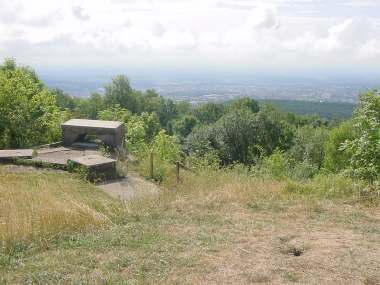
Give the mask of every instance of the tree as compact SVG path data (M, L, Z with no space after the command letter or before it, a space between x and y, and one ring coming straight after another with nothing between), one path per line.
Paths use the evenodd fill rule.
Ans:
M185 115L174 121L173 126L173 131L174 133L182 138L186 138L191 132L198 123L198 121L194 116L190 115Z
M152 143L152 147L154 152L158 157L160 161L168 162L169 163L173 163L179 160L181 156L180 146L177 137L167 135L165 131L161 130L154 138L153 142Z
M222 161L226 163L240 162L246 164L252 163L253 162L257 152L258 142L257 138L256 117L253 113L245 109L238 110L225 114L216 124L216 132L218 144L220 147L219 151Z
M375 90L362 94L360 97L360 101L353 120L354 124L354 128L357 133L356 138L343 144L342 149L352 154L350 161L350 167L354 175L360 178L368 180L370 182L374 182L380 178L380 92Z
M260 109L257 101L251 98L241 98L236 100L235 100L230 103L229 108L231 110L237 109L241 109L245 108L255 113L259 112Z
M104 101L107 106L119 105L121 107L129 110L133 113L138 113L140 109L139 108L139 104L138 99L139 93L134 91L133 90L130 85L129 79L123 75L118 75L112 79L112 83L105 85L105 92Z
M294 143L293 147L289 151L290 156L297 162L307 162L319 168L321 167L324 159L324 144L327 138L328 132L327 128L320 127L316 128L312 126L308 125L307 126L301 127L296 130L293 143Z
M166 100L163 97L156 112L159 117L161 125L164 128L169 128L169 125L170 121L171 121L177 117L178 113L177 107L175 103L171 100L170 99Z
M151 113L143 112L139 117L142 121L144 125L145 135L145 141L148 143L152 141L155 136L159 133L160 129L160 122L158 117L156 113Z
M187 143L189 151L198 155L203 154L210 150L216 150L223 164L228 164L236 162L247 164L256 163L261 156L270 155L275 149L284 150L288 149L291 143L293 135L292 130L289 125L282 121L277 120L276 116L269 112L260 111L257 115L250 110L245 108L232 111L226 114L214 124L198 127L189 136Z
M51 142L60 138L60 130L59 126L63 116L56 105L56 99L52 93L48 90L38 78L35 72L28 67L18 66L14 60L8 59L0 67L0 148L14 148L27 147Z
M287 122L283 120L282 114L277 111L269 106L267 106L260 111L256 115L256 135L258 143L261 149L261 153L256 155L266 156L272 154L276 150L285 151L289 149L293 144L294 130Z
M82 117L90 119L97 119L97 117L98 113L106 108L103 97L100 94L96 93L92 93L88 99L79 99L75 111L76 112L78 117ZM109 106L112 107L114 106Z
M342 149L343 144L348 141L352 141L356 136L354 128L352 121L348 121L341 124L335 128L330 131L326 140L324 147L325 157L323 165L325 168L331 171L336 172L349 168L350 164L350 159L352 155L348 149Z
M214 123L222 117L224 113L224 105L219 103L210 102L208 103L202 104L193 110L194 117L195 116L201 123L205 124L209 124Z
M76 104L75 99L71 96L63 92L65 91L62 90L57 88L52 90L51 91L54 96L55 96L58 107L62 110L67 110L72 111L76 108Z
M121 108L119 105L115 105L115 106L108 108L99 112L97 117L101 120L118 121L125 123L128 122L132 115L130 111L126 109Z

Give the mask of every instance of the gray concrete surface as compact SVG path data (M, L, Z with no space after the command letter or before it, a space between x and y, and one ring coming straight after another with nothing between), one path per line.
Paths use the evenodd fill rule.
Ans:
M72 161L77 164L84 166L88 168L101 167L111 167L115 168L116 166L116 160L102 156L100 155L95 154L91 155L88 155L77 157L70 158L69 161Z
M17 149L15 150L0 150L0 160L4 160L16 158L32 158L33 154L33 150L31 149Z
M105 144L115 148L119 148L123 146L124 140L124 127L123 123L115 121L89 120L77 119L73 119L66 122L61 125L62 130L63 144L65 146L71 146L75 142L83 138L87 135L94 135Z
M31 160L39 162L43 162L50 163L63 166L66 166L68 160L76 157L80 157L90 155L99 155L100 153L99 152L95 150L79 149L74 149L63 147L58 147L56 148L49 148L41 149L37 151L37 156L31 159Z
M105 192L112 197L126 201L136 198L148 196L157 196L162 190L155 184L151 182L144 179L136 174L132 173L128 173L127 177L123 179L102 184L98 184L97 187L101 189Z

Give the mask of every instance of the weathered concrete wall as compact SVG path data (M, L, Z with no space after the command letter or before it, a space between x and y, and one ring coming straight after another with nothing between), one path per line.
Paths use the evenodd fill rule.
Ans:
M112 147L117 148L122 147L124 143L124 127L121 122L111 121L89 120L85 120L73 119L75 120L70 120L61 125L62 129L63 145L68 146L72 145L80 136L90 135L94 135L98 138L105 144Z

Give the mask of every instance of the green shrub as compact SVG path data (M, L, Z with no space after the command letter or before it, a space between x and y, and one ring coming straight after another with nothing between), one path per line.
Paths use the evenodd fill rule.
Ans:
M319 170L317 166L313 165L306 161L302 161L304 162L295 163L294 167L291 169L291 173L290 177L297 180L304 180L312 178L317 174Z
M160 158L162 161L166 161L170 163L173 163L181 159L181 152L179 142L177 137L167 135L165 131L161 130L154 138L153 142L152 143L152 148L156 156Z
M359 197L361 189L365 188L365 184L363 182L352 179L343 174L321 174L316 176L312 179L307 181L297 182L293 181L289 181L284 189L288 192L311 195L318 197L327 198L338 198Z
M354 122L354 126L357 132L357 137L354 139L343 144L342 150L347 151L352 154L350 158L350 167L354 176L364 179L372 183L380 179L380 100L380 92L376 91L371 91L360 96L360 103L353 120Z
M355 137L355 132L353 124L351 121L348 121L343 123L329 132L327 139L324 146L325 157L323 165L326 169L330 171L337 172L348 168L350 164L350 160L352 153L347 149L342 149L342 145L347 141L352 141Z
M8 59L0 67L0 148L18 148L29 147L53 142L59 140L61 135L60 124L64 118L64 114L60 112L57 106L55 97L43 84L32 69L22 66L17 66L14 60Z
M326 139L328 132L327 128L321 127L315 128L310 125L298 128L295 134L293 147L289 151L289 156L297 162L307 162L310 164L315 165L319 168L321 167L324 159L324 143Z
M289 173L288 173L290 165L288 160L284 154L283 152L276 150L273 154L268 157L264 158L263 162L261 166L261 170L265 173L274 178L279 179L287 177Z

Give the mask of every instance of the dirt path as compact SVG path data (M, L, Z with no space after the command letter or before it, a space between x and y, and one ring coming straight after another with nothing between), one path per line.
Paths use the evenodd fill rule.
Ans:
M101 189L114 198L118 198L125 201L130 200L133 198L152 195L158 195L161 190L157 185L144 179L135 173L128 173L128 176L126 178L116 181L106 183L97 185L97 187Z

